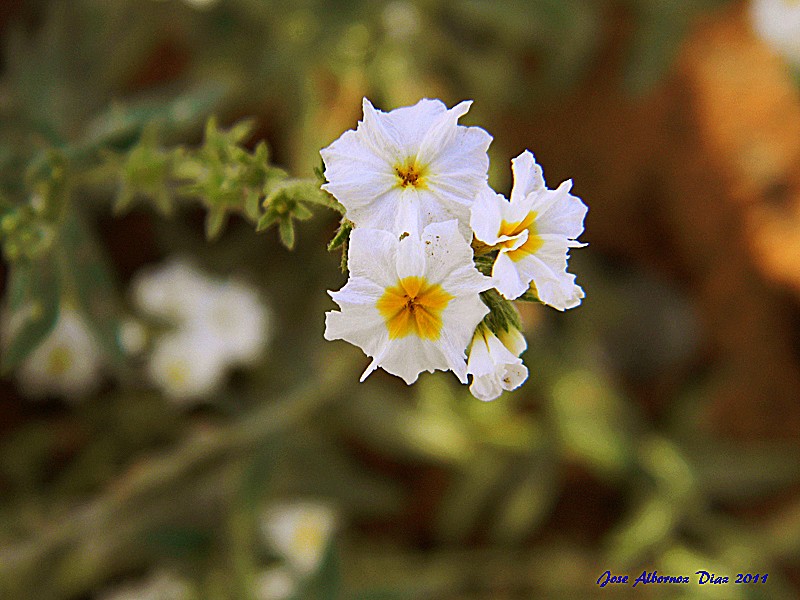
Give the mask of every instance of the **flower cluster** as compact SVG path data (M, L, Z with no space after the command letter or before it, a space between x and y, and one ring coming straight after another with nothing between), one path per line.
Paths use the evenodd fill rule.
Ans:
M242 283L234 281L221 281L209 277L187 262L177 258L157 269L139 274L133 285L133 299L138 308L150 316L167 322L173 327L157 338L148 361L147 369L150 379L170 397L177 400L199 399L214 393L223 382L228 369L237 366L250 366L261 357L268 334L269 322L267 312L256 291Z
M570 180L553 190L546 188L542 170L528 150L512 161L514 184L509 200L494 192L488 185L488 148L493 138L483 129L457 124L472 104L466 100L449 109L439 100L422 99L415 105L383 113L364 98L362 122L321 151L327 183L322 186L344 206L351 231L348 249L349 280L341 290L330 294L341 310L326 313L326 340L342 339L360 347L372 359L361 380L380 367L412 384L422 371L452 370L463 384L472 376L471 391L478 399L493 400L505 390L516 389L528 376L520 356L526 348L511 299L536 299L561 311L578 305L585 294L567 271L568 249L577 247L587 209L580 199L570 194Z

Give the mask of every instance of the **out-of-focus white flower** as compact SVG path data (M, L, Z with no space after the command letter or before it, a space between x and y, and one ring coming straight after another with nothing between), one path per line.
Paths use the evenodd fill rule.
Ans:
M464 101L449 110L440 100L423 99L413 106L399 108L387 113L378 110L364 97L363 104L364 117L356 129L348 131L321 152L327 181L323 188L335 196L346 208L346 215L357 227L381 229L400 235L405 232L417 234L428 224L456 219L465 238L471 239L469 228L469 210L478 192L488 186L488 159L487 150L492 138L482 128L457 125L457 120L468 111L472 101Z
M152 382L173 400L196 400L209 396L219 389L224 379L226 366L223 355L219 351L219 346L214 339L196 330L178 330L164 335L156 341L147 366L148 374Z
M753 0L751 4L751 14L754 28L757 34L778 54L788 62L800 68L800 0Z
M583 231L583 221L588 209L580 199L570 194L572 181L563 182L556 190L546 189L542 171L529 150L512 160L514 180L510 201L492 191L481 193L472 208L471 225L478 240L499 250L492 272L496 288L508 299L516 299L533 286L542 302L560 310L576 307L584 296L583 290L575 284L575 276L566 272L569 249L586 245L575 240Z
M488 312L478 294L492 287L492 280L478 273L472 262L472 249L459 233L456 220L428 225L420 238L413 234L400 238L386 231L358 228L351 233L348 258L350 278L341 290L329 293L342 310L327 312L325 338L331 340L342 339L360 347L373 360L361 377L362 382L378 366L412 384L422 371L452 370L463 383L467 383L465 351L476 326Z
M514 327L502 332L497 336L484 325L480 325L474 334L466 372L474 377L469 391L477 398L484 401L491 401L500 396L502 392L516 389L527 379L528 371L519 357L528 347L521 333Z
M295 593L297 585L296 579L292 572L286 567L279 566L267 569L256 575L253 587L253 595L256 600L285 600L291 597Z
M53 395L71 399L79 399L93 392L101 380L103 361L101 349L83 318L74 310L62 307L55 327L44 341L22 363L17 371L17 378L23 394L36 398Z
M338 517L337 513L329 504L313 501L302 501L273 506L266 510L261 519L261 530L266 542L283 557L291 568L303 577L316 571L327 549L337 525Z
M268 333L268 314L256 291L240 282L229 281L215 286L207 300L189 324L189 328L207 331L207 336L219 346L220 353L224 355L226 362L245 365L255 363L261 356Z
M262 354L269 335L269 315L256 290L241 282L219 280L206 275L186 260L175 259L158 268L145 271L133 281L133 299L139 308L150 315L171 321L175 329L156 341L148 366L148 372L152 381L173 399L199 399L215 392L221 384L229 368L250 365L258 361Z
M132 291L133 301L139 309L151 316L171 321L176 324L184 323L195 319L214 292L214 282L196 268L194 264L183 258L174 258L159 267L144 269L136 275L132 283Z

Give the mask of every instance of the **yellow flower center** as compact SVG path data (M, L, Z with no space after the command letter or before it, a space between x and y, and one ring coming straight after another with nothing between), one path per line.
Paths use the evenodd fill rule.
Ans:
M298 525L294 533L292 541L292 546L293 550L296 555L309 555L314 556L320 551L325 541L324 533L320 523L315 519L305 516Z
M395 166L395 172L398 179L398 185L404 189L410 187L417 189L426 189L426 184L425 177L427 173L427 166L419 164L415 158L408 158L406 162Z
M167 380L175 387L182 387L188 384L190 372L187 363L183 360L176 360L167 365L166 374Z
M538 234L535 221L537 216L536 211L531 211L522 221L510 223L504 220L501 222L499 235L512 237L518 235L527 229L528 233L528 238L520 247L508 252L509 258L516 262L528 255L533 254L541 248L544 242ZM515 240L509 240L497 245L501 248L509 248L513 246Z
M59 376L65 374L71 367L73 363L73 355L69 348L62 346L58 346L51 351L48 357L47 370L52 376Z
M423 339L434 340L439 338L442 326L442 313L454 297L445 291L440 285L428 283L423 277L411 276L398 281L397 285L388 287L376 304L378 310L384 319L391 339L401 338L413 334Z

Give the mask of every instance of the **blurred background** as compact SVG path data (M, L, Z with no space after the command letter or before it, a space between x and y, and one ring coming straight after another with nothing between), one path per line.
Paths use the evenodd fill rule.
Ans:
M296 0L5 0L0 6L0 228L3 246L3 378L0 382L0 597L10 599L498 599L625 597L656 598L800 598L800 78L790 56L755 31L749 2L700 0ZM464 122L492 133L490 182L502 194L510 192L510 159L527 148L534 152L552 189L567 178L589 208L583 242L569 264L587 294L582 306L563 314L535 304L519 305L527 341L528 383L490 403L479 402L449 373L425 374L411 388L381 370L359 385L367 360L355 346L323 340L324 311L335 308L325 290L341 288L340 253L325 251L340 217L313 199L320 149L357 124L364 95L384 111L435 96L447 104L475 100ZM691 578L690 585L597 586L605 570L635 579L644 571ZM728 585L696 584L699 570L731 578ZM738 573L758 575L757 583L734 585Z

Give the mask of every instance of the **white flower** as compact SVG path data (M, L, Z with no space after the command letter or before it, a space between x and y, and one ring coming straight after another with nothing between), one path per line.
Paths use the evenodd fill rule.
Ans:
M795 66L800 67L800 0L753 0L751 7L751 14L755 31L773 50Z
M60 396L69 399L78 399L87 395L95 390L100 381L103 362L101 349L82 317L72 309L62 308L55 327L44 341L23 362L16 373L23 394L38 398L50 395Z
M144 312L152 316L178 323L192 320L203 310L203 306L212 294L214 285L211 280L195 267L193 263L183 258L173 258L161 266L142 270L134 279L132 285L134 303Z
M273 506L264 513L261 520L261 531L267 543L279 553L298 574L305 575L313 573L319 565L327 549L333 534L337 526L338 516L335 510L327 504L311 501L303 501Z
M387 230L399 235L405 232L418 234L427 224L457 219L464 238L472 237L468 226L470 208L477 194L487 187L488 163L487 149L492 139L482 128L457 125L457 120L468 111L472 101L465 101L448 110L440 100L423 99L413 106L400 108L386 113L377 111L365 97L363 101L364 117L356 129L348 131L321 152L328 182L322 186L345 206L347 218L360 227Z
M171 321L175 329L156 341L148 366L149 378L170 397L183 400L207 397L218 390L229 368L241 365L251 365L261 358L269 332L269 315L257 292L242 282L217 280L203 273L188 261L176 259L157 269L146 271L135 279L133 289L134 301L145 313Z
M509 202L501 195L489 191L481 194L472 207L471 225L478 240L499 250L492 272L496 288L508 299L516 299L533 286L542 302L560 310L576 307L584 296L583 290L575 284L575 276L566 272L568 249L585 245L574 240L582 233L587 208L580 199L570 194L572 181L563 182L556 190L546 189L542 171L528 150L512 160L514 183Z
M285 567L281 566L277 566L265 570L256 575L253 587L253 595L256 600L286 600L295 594L297 585L294 577L291 571Z
M516 389L527 379L528 371L519 357L528 347L520 331L513 327L497 336L484 325L480 325L474 335L468 361L467 370L473 377L470 392L477 398L484 401L495 400L504 390L509 391Z
M178 330L164 335L156 341L147 366L147 372L152 382L173 400L195 400L208 397L219 389L224 379L226 365L216 340L197 330Z
M209 338L214 339L220 351L224 356L227 363L249 365L260 359L268 334L268 314L256 291L240 282L229 281L215 286L196 314L190 317L188 327L206 331Z
M422 371L453 370L463 384L467 382L465 350L477 325L489 311L480 299L479 293L492 287L492 282L473 267L471 248L459 233L455 220L426 226L421 238L410 234L400 239L386 231L358 228L351 233L348 260L350 278L341 291L329 293L342 311L326 313L325 339L342 339L360 347L373 360L361 377L361 382L378 367L402 378L411 385Z

